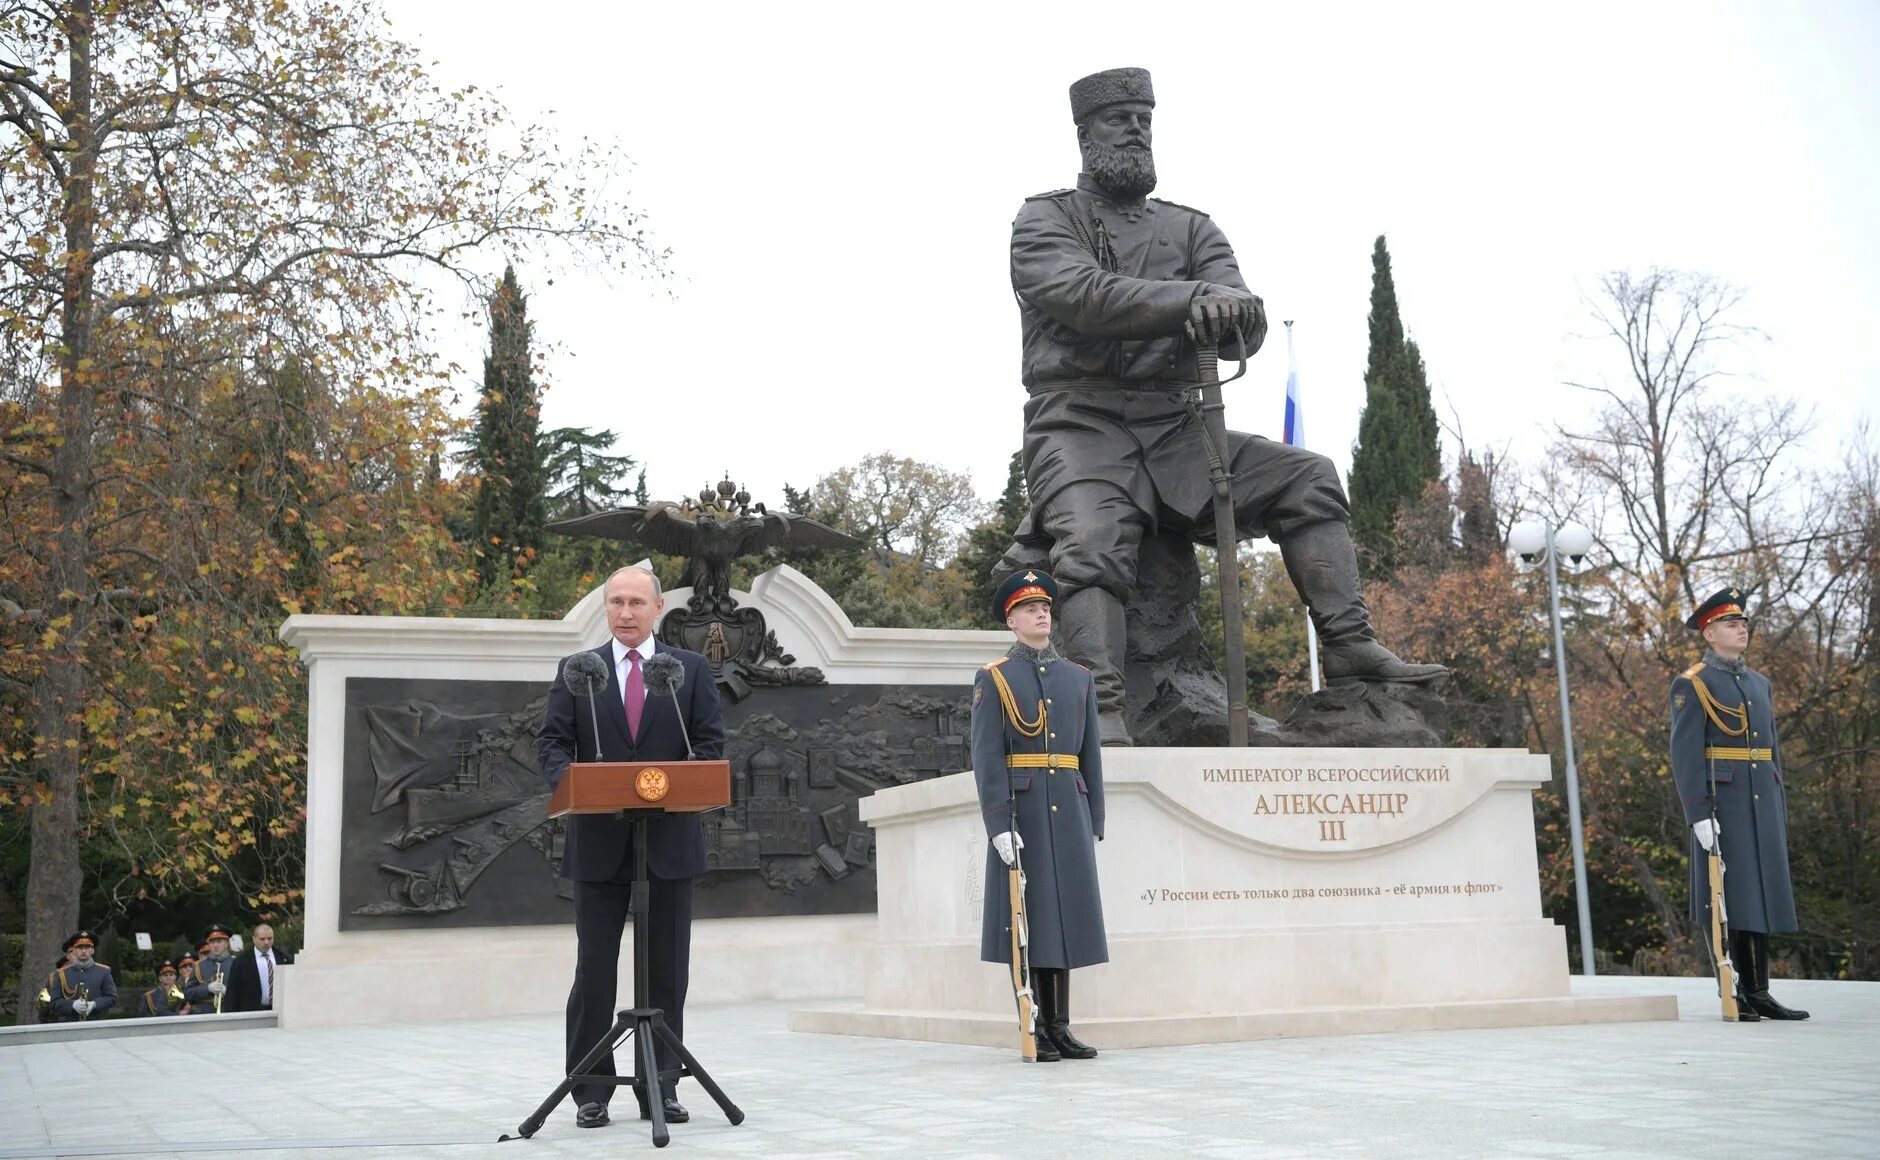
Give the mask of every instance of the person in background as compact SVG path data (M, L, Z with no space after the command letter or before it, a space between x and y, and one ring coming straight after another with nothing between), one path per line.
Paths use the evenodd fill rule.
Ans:
M268 924L259 924L252 930L250 949L235 957L230 971L228 991L224 998L223 1012L272 1010L277 967L291 961L291 956L276 950L274 931Z
M97 937L91 930L80 930L67 939L62 948L69 960L68 964L54 970L48 978L49 1012L54 1022L78 1022L102 1017L116 1006L118 997L110 968L94 959Z
M188 1006L186 998L179 984L179 972L176 964L166 960L159 967L156 986L143 992L135 1014L141 1017L169 1016L188 1014Z
M202 943L202 956L196 964L196 984L185 991L193 1014L206 1014L228 1009L226 994L233 960L229 948L229 928L220 924L214 924L206 931Z

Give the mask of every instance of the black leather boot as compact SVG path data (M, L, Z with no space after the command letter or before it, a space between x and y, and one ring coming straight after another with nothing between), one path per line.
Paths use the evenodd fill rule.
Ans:
M1789 1008L1775 1000L1769 992L1768 934L1759 932L1747 932L1752 944L1752 952L1756 965L1756 986L1749 996L1750 1006L1763 1018L1780 1021L1799 1021L1809 1019L1809 1011Z
M1126 611L1122 599L1102 588L1083 588L1060 600L1054 609L1062 651L1067 658L1091 670L1099 714L1100 745L1108 747L1134 746L1126 724L1123 668L1126 656Z
M1735 994L1738 1011L1737 1022L1759 1022L1761 1017L1748 997L1756 989L1755 978L1756 969L1753 946L1749 932L1732 931L1729 936L1730 945L1729 950L1736 983Z
M1279 541L1283 562L1317 629L1320 640L1325 681L1328 685L1355 682L1430 683L1446 677L1449 671L1441 665L1407 663L1377 642L1362 593L1355 550L1347 525L1343 521L1327 520L1296 529Z
M1029 972L1035 1013L1035 1057L1037 1062L1060 1062L1061 1055L1046 1032L1049 1019L1051 988L1048 971L1034 968Z
M1051 987L1052 993L1051 1017L1046 1029L1046 1034L1063 1058L1080 1060L1095 1058L1099 1052L1075 1038L1069 1027L1068 992L1068 968L1055 968L1048 972L1052 977Z

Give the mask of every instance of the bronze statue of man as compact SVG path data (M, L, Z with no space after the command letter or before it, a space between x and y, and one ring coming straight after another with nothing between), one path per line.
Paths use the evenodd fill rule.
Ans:
M1138 548L1146 534L1169 529L1212 543L1212 498L1202 426L1189 402L1198 379L1196 345L1216 347L1224 361L1257 352L1268 328L1261 300L1247 289L1225 235L1204 212L1146 196L1156 187L1151 128L1154 98L1147 70L1127 68L1097 73L1073 83L1069 93L1084 165L1076 186L1027 198L1013 226L1010 273L1021 311L1025 404L1023 457L1032 508L1005 563L1036 567L1045 561L1063 588L1058 607L1064 652L1094 672L1104 745L1130 745L1124 711L1125 606L1135 583ZM1349 524L1350 507L1334 465L1322 454L1231 431L1226 441L1236 525L1242 539L1265 534L1278 542L1286 566L1319 631L1327 681L1427 682L1446 673L1442 666L1407 664L1377 642L1362 595Z

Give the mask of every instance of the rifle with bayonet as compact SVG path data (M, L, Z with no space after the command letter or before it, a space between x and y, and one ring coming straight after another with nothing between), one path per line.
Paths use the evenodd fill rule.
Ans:
M1739 1019L1734 968L1730 955L1730 942L1724 888L1725 867L1721 854L1721 833L1716 810L1717 783L1715 773L1715 758L1708 758L1710 842L1706 851L1710 899L1709 948L1718 982L1722 1019L1733 1022Z

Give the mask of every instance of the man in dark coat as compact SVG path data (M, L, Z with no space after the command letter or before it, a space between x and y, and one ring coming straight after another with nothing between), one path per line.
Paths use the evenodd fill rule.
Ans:
M975 676L971 731L973 767L990 844L986 864L981 954L984 961L1011 965L1010 899L1001 885L1016 857L1023 869L1032 985L1038 1007L1038 1060L1093 1058L1097 1052L1070 1033L1069 969L1108 961L1094 845L1103 837L1104 813L1098 710L1093 679L1086 669L1059 656L1051 644L1051 608L1058 585L1049 573L1027 569L1009 577L996 592L993 606L1018 638L1006 656L985 665Z
M1739 589L1729 588L1710 596L1686 622L1688 627L1701 633L1709 647L1702 660L1673 680L1671 687L1671 765L1687 822L1692 825L1692 915L1701 928L1709 925L1710 889L1705 868L1709 851L1719 848L1724 866L1724 919L1730 932L1730 955L1737 975L1739 1016L1743 1021L1807 1019L1809 1012L1783 1007L1769 993L1768 935L1798 929L1786 844L1786 789L1781 765L1770 680L1743 663L1750 635Z
M1125 607L1136 581L1137 551L1145 536L1164 528L1212 543L1212 486L1195 393L1198 345L1218 347L1223 360L1256 352L1267 330L1263 305L1246 287L1225 234L1203 212L1145 196L1155 188L1151 125L1154 97L1146 70L1129 68L1093 74L1071 85L1070 98L1084 164L1076 186L1028 198L1012 227L1011 276L1021 315L1025 404L1023 458L1032 507L1002 565L1020 572L1048 566L1064 588L1057 610L1065 652L1095 675L1104 745L1130 745L1124 714ZM1268 535L1279 545L1286 568L1317 626L1327 681L1431 681L1445 674L1441 666L1406 664L1377 642L1362 595L1349 530L1350 508L1335 466L1322 454L1229 431L1225 453L1239 538Z
M96 936L91 930L80 930L69 937L62 948L70 961L50 973L46 989L50 999L49 1010L52 1020L58 1022L78 1022L102 1017L117 1005L118 998L111 968L95 960Z
M653 634L664 604L657 577L644 567L618 569L605 584L605 607L612 638L594 650L609 671L609 686L593 698L575 698L559 672L550 690L537 743L541 771L552 790L573 761L681 761L690 755L702 760L722 758L726 731L715 679L703 655L657 642ZM620 947L629 912L633 867L632 822L609 813L568 817L562 872L573 883L578 962L566 1012L567 1069L571 1072L613 1025L618 985ZM695 813L672 813L653 818L647 827L649 1006L663 1010L666 1022L681 1041L688 981L693 879L707 870L703 831ZM607 1125L612 1085L580 1085L572 1092L580 1128ZM644 665L658 655L671 655L681 662L684 677L674 697L648 697ZM686 1123L690 1113L676 1100L676 1080L662 1082L663 1111L667 1123ZM660 1071L679 1068L677 1055L662 1042L656 1046ZM596 1067L597 1074L616 1075L611 1052Z
M223 1012L244 1012L272 1010L277 968L292 963L292 955L274 947L275 937L272 926L262 922L251 931L249 946L233 958L223 1005Z

